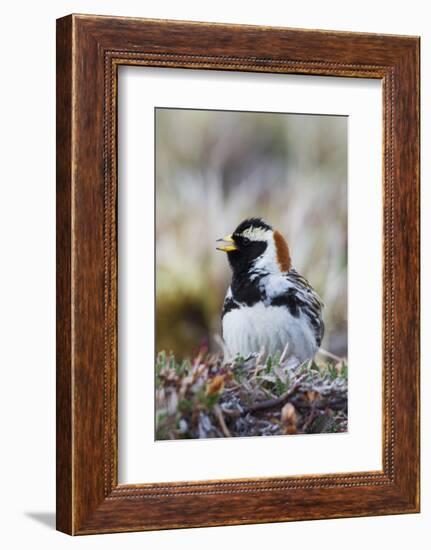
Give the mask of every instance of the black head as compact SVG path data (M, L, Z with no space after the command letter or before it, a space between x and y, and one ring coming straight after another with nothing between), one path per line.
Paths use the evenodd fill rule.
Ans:
M257 230L266 231L270 231L274 228L268 224L261 218L256 217L252 217L245 220L240 223L234 231L233 235L241 235L242 233Z
M272 239L273 233L272 227L260 218L249 218L240 223L233 233L220 240L226 243L218 247L218 249L227 253L228 259L234 273L234 275L248 272L253 265L256 259L263 255L267 249L269 239Z

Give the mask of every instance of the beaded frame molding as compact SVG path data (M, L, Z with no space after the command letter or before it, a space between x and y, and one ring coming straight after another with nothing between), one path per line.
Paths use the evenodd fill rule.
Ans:
M419 512L419 37L415 37L94 16L72 15L57 20L57 529L69 534L80 534L389 514ZM125 485L118 483L117 382L117 66L124 65L315 75L381 79L383 92L383 290L383 410L382 471L194 482Z

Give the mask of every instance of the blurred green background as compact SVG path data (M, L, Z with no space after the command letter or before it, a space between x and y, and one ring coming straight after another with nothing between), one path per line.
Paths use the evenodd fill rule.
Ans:
M247 216L260 216L280 231L289 243L293 265L316 289L325 303L324 318L326 328L322 348L342 357L347 357L347 117L334 116L196 110L157 108L155 116L156 126L156 340L157 350L173 351L178 359L194 356L201 346L207 344L211 351L220 351L216 336L221 334L221 309L231 274L225 254L215 249L215 240L231 232Z

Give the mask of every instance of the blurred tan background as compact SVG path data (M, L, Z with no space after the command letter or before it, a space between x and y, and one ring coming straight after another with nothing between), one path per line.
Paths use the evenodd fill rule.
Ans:
M178 359L192 357L202 345L208 345L211 351L220 351L214 335L221 333L221 311L224 297L231 275L226 255L215 249L215 240L231 232L246 217L259 216L281 231L289 242L293 266L310 281L324 301L325 336L321 347L341 357L347 357L347 117L336 116L188 110L157 108L156 113L156 350L173 351Z

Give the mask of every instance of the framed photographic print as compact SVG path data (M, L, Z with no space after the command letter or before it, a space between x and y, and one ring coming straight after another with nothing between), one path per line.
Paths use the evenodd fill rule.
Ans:
M77 15L57 20L57 529L70 534L79 534L419 512L419 39L414 37Z

